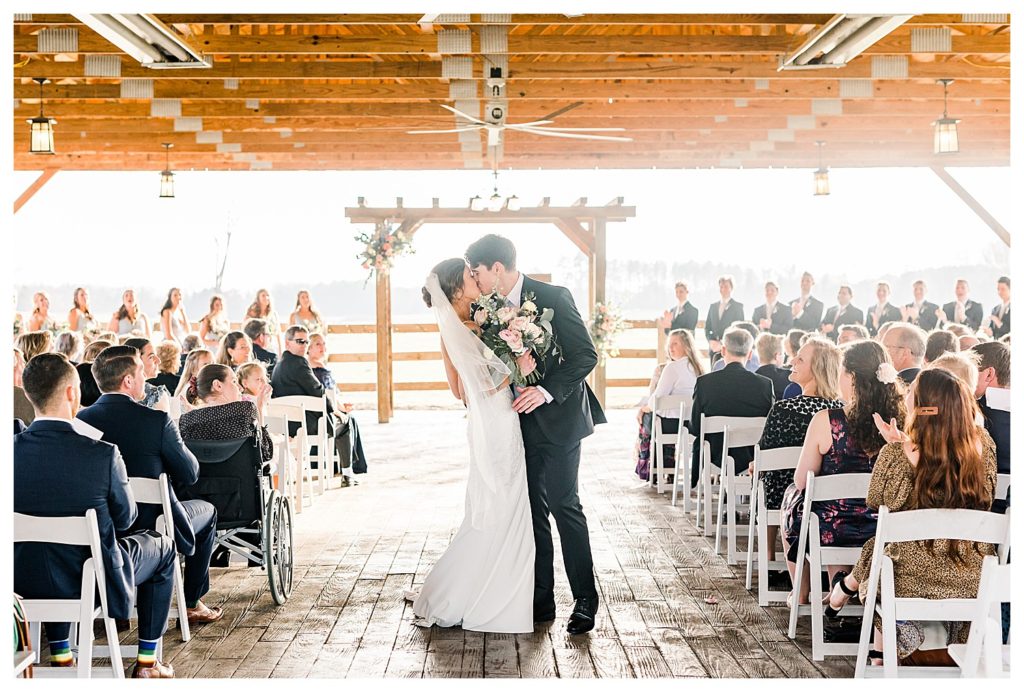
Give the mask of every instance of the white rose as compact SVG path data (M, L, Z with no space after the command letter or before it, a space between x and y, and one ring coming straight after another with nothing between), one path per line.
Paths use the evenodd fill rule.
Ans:
M537 308L534 302L527 300L521 305L522 309L528 311L532 312L536 312Z

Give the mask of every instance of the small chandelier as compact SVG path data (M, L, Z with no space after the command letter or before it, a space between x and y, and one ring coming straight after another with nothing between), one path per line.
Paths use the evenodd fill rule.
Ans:
M830 191L829 184L828 169L823 166L822 159L822 148L826 143L823 141L815 141L818 148L819 167L814 173L814 196L820 196L829 195Z
M498 173L496 169L493 172L494 181L492 194L489 198L485 199L478 195L476 195L470 199L470 209L474 211L485 211L498 212L504 209L511 211L518 211L522 207L519 199L515 194L507 198L499 194L497 181Z
M959 149L957 126L960 120L948 117L948 85L954 82L954 79L937 79L935 83L942 83L944 91L944 103L943 116L932 123L934 127L934 154L957 153Z
M165 150L165 167L160 174L160 198L175 198L174 185L174 173L170 170L169 161L169 150L173 147L173 143L161 143Z
M30 144L30 153L51 155L55 154L53 127L57 121L44 115L43 110L43 85L49 83L49 79L38 77L32 80L39 84L40 95L39 99L40 105L39 116L26 121L30 124L31 139Z

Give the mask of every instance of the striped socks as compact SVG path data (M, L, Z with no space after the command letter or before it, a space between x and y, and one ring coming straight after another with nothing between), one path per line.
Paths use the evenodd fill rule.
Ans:
M60 667L69 666L73 666L73 658L68 638L63 640L53 641L49 642L50 658L50 665Z
M138 647L137 665L140 667L152 667L156 662L156 652L158 640L146 640L140 639Z

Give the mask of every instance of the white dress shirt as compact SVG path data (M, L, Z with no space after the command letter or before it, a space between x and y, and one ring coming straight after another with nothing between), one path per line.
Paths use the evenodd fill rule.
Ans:
M77 434L87 437L94 440L100 440L104 433L97 428L77 418L69 419L45 416L35 418L33 422L40 421L55 421L69 424Z
M657 397L668 396L687 396L692 397L697 377L690 364L688 359L683 359L667 362L663 369L656 388L651 398L652 403ZM657 411L658 415L664 418L679 418L679 409L676 407L671 409L665 409Z

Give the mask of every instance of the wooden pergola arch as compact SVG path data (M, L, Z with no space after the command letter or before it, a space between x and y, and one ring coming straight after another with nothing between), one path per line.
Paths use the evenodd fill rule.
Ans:
M635 216L635 207L623 205L623 197L617 197L604 206L589 206L585 197L566 207L549 206L550 199L545 197L538 206L515 210L477 211L467 208L440 208L437 197L430 208L412 208L403 206L403 198L398 198L394 207L367 207L361 197L358 206L345 208L346 217L353 223L373 223L378 230L389 224L399 223L399 230L410 236L426 223L549 223L555 226L587 256L589 265L588 306L605 300L606 278L606 230L608 222L623 222ZM386 271L376 273L377 398L379 423L387 423L393 415L392 321L390 276ZM596 394L603 402L605 391L605 373L602 365L594 373L593 383Z

